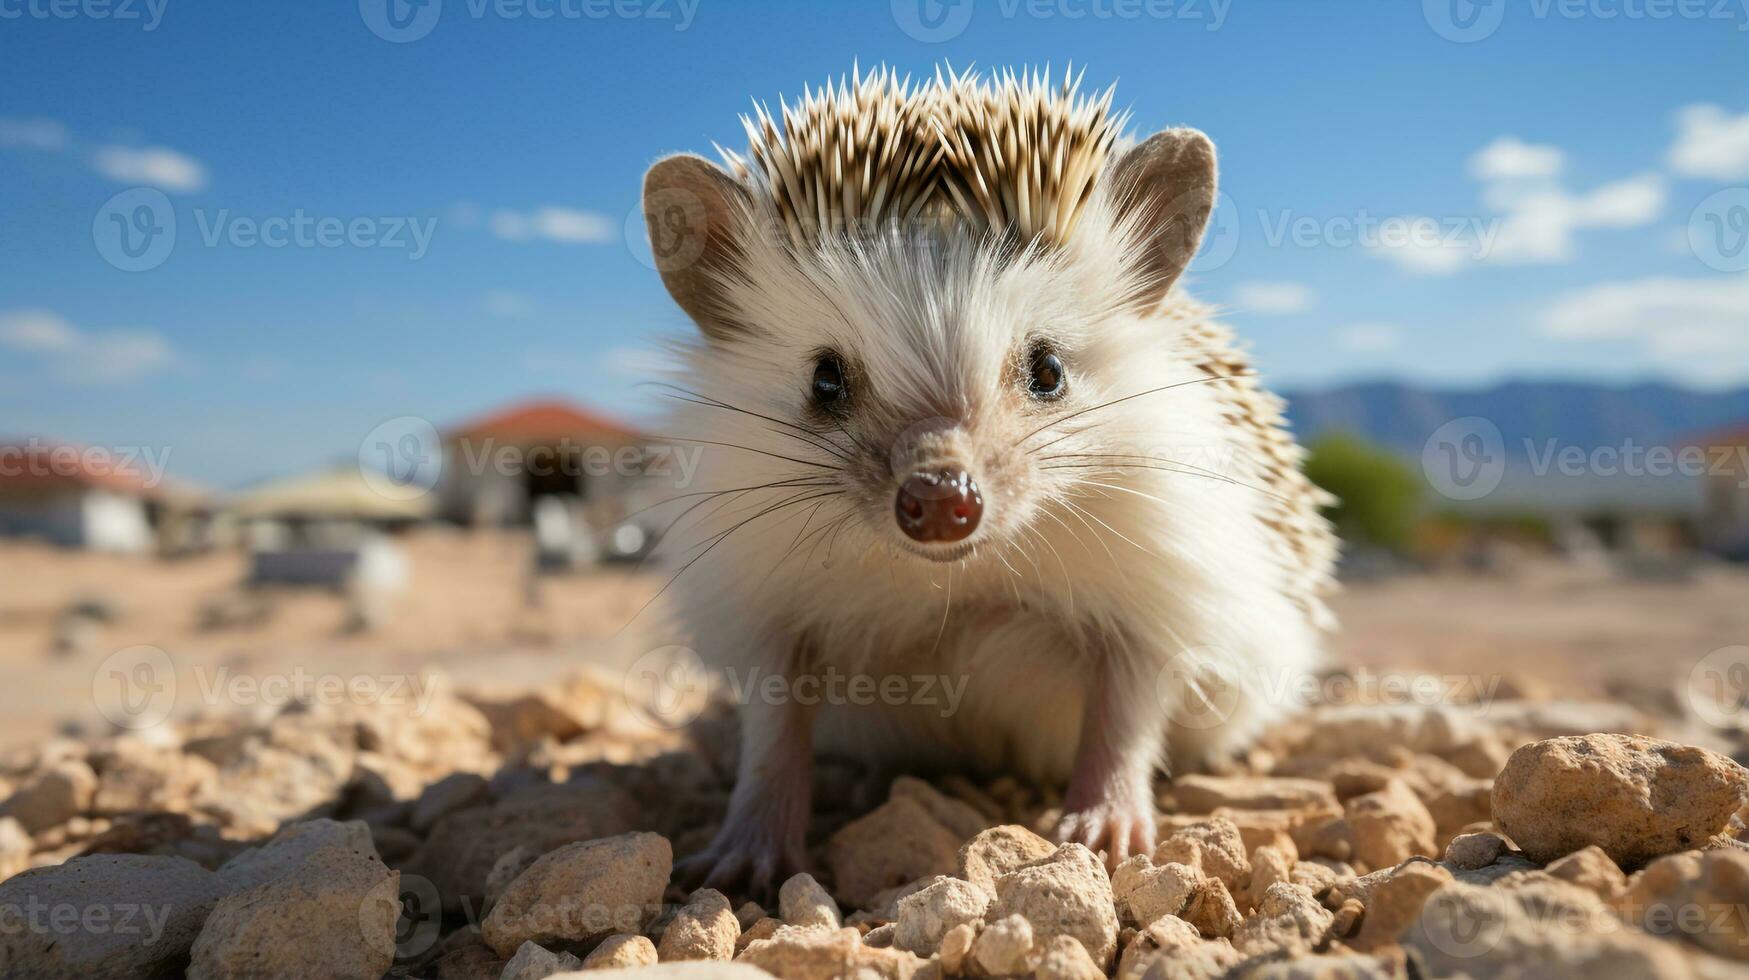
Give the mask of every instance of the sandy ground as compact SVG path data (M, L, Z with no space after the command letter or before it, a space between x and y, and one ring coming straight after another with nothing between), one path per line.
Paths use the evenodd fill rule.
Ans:
M18 542L0 542L0 695L0 747L35 740L54 730L95 731L106 726L100 707L112 669L139 659L115 654L142 644L164 650L178 673L178 711L223 710L237 698L215 694L240 675L311 684L325 677L407 678L434 671L460 685L528 686L586 663L618 665L677 637L665 634L666 612L660 603L644 608L661 586L660 576L623 567L541 580L538 605L529 605L529 542L523 535L431 529L401 537L412 567L411 588L390 606L386 625L367 632L349 631L346 598L328 592L275 590L258 595L265 619L214 626L202 622L211 607L247 608L242 554L218 553L171 562L70 552ZM1390 671L1413 670L1454 677L1482 675L1542 694L1576 697L1606 695L1623 687L1669 691L1708 652L1749 642L1749 572L1714 566L1681 583L1633 581L1607 571L1531 560L1505 575L1411 575L1349 587L1335 603L1344 627L1334 644L1335 659ZM92 599L112 613L111 621L66 628L65 610Z

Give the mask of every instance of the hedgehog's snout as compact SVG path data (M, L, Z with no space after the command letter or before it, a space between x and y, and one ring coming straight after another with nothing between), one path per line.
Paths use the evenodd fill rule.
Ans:
M983 513L983 500L976 482L965 469L956 467L920 471L912 474L901 483L895 499L895 517L902 531L913 540L924 543L955 543L965 540L976 530Z

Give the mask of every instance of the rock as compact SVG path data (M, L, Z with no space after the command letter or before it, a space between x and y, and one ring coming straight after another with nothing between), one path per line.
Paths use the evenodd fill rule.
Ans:
M1429 896L1453 882L1453 875L1435 863L1411 862L1397 869L1373 889L1365 906L1365 916L1359 932L1350 943L1355 949L1368 952L1378 950L1395 943L1408 927L1418 919Z
M913 798L899 796L840 829L827 843L825 861L832 871L839 896L851 905L865 906L878 892L922 878L954 872L960 840Z
M470 938L467 942L459 943L452 948L443 948L432 965L438 980L499 980L507 963L489 948ZM464 934L459 931L452 936L459 936Z
M1104 980L1104 971L1098 966L1080 943L1071 937L1062 934L1045 944L1037 953L1033 974L1036 980Z
M90 766L80 759L66 758L52 763L34 773L18 787L0 808L0 816L12 817L28 832L34 835L65 823L72 818L89 812L97 788L97 776Z
M1421 798L1436 827L1435 844L1442 847L1458 834L1475 825L1490 825L1492 818L1492 781L1464 778L1454 783L1434 789Z
M667 840L653 833L634 833L565 845L540 857L504 890L483 923L482 938L502 956L509 956L524 942L586 942L619 932L636 932L658 905L672 870L672 851ZM725 900L722 912L733 922Z
M734 957L736 943L741 931L727 898L714 889L701 889L692 893L687 902L663 930L658 948L659 959L664 962L684 960L728 960Z
M1624 907L1637 925L1652 935L1683 938L1718 956L1749 963L1749 874L1749 853L1733 850L1716 850L1667 856L1652 863L1632 881Z
M155 976L179 971L203 923L223 890L216 875L178 856L105 855L74 857L63 864L25 871L0 884L0 972L7 976L75 980L97 977Z
M1280 777L1223 777L1191 774L1176 777L1172 784L1172 791L1180 812L1194 814L1211 814L1222 807L1246 810L1278 810L1308 807L1334 807L1338 802L1330 784L1321 780Z
M582 970L623 970L656 965L659 959L658 951L652 941L641 935L620 934L610 936L601 942L583 961Z
M1233 932L1233 945L1242 953L1248 956L1279 951L1298 956L1310 953L1322 944L1332 925L1334 917L1330 911L1323 908L1308 889L1289 883L1277 883L1268 889L1258 907L1257 914L1244 922Z
M1612 902L1628 888L1628 880L1621 870L1600 847L1591 845L1552 862L1544 870L1552 876L1592 890L1606 902Z
M272 836L284 823L332 814L351 780L357 752L354 746L336 741L336 733L308 716L293 714L275 719L266 731L245 737L219 766L215 781L202 801L203 809L214 812L233 833L240 836Z
M540 857L541 853L526 845L519 845L497 858L487 876L484 891L484 896L487 908L494 903L508 885Z
M1057 846L1041 836L1019 825L1004 825L980 831L963 845L957 853L958 876L993 893L997 878L1054 852Z
M1040 943L1047 943L1059 935L1069 935L1078 940L1103 970L1115 955L1118 926L1112 890L1102 862L1081 844L1066 844L1050 855L999 877L996 882L995 898L986 915L991 921L1017 914L1028 921Z
M1145 977L1179 978L1202 977L1217 978L1242 959L1241 955L1226 942L1205 940L1193 926L1176 916L1164 916L1139 932L1126 946L1116 972L1117 980L1141 980Z
M836 930L842 926L842 918L837 905L823 887L808 873L800 873L785 881L779 891L779 916L786 924L805 927L821 927Z
M747 927L737 939L736 950L737 957L751 943L758 940L771 938L786 924L776 918L762 918Z
M1506 843L1499 835L1492 833L1473 833L1456 836L1447 846L1444 860L1459 868L1470 870L1486 867L1494 863L1505 849Z
M1215 817L1175 831L1159 844L1153 855L1154 864L1180 863L1199 870L1206 876L1218 879L1231 891L1244 887L1250 878L1248 850L1237 826L1226 817Z
M938 947L938 957L943 968L949 975L957 975L964 971L977 935L977 925L972 923L964 923L951 928L943 937Z
M525 942L504 967L499 980L543 980L556 974L581 969L583 964L576 956L563 952L555 953L533 942Z
M510 793L490 806L465 809L437 820L422 848L415 854L408 867L432 881L444 900L446 910L459 910L463 897L477 901L485 895L487 878L500 857L522 845L541 855L568 844L624 834L637 824L638 806L623 790L601 779L579 778L567 783L530 786Z
M1269 887L1277 883L1291 882L1294 860L1274 846L1263 846L1254 849L1250 855L1251 876L1242 896L1234 896L1244 908L1255 908L1260 904ZM1323 889L1306 886L1315 896Z
M0 883L29 867L33 848L33 841L20 822L13 817L0 817Z
M737 921L744 931L760 920L766 918L764 909L756 902L748 901L736 909L735 914ZM832 911L836 912L835 904ZM816 881L815 888L819 887Z
M93 812L109 815L146 811L189 812L194 801L210 790L217 777L217 768L204 758L185 754L175 749L152 745L135 738L118 739L105 751L92 756L98 772L98 782L91 806Z
M1372 870L1392 867L1414 856L1433 856L1437 854L1435 841L1436 823L1424 804L1402 782L1393 780L1383 789L1351 798L1345 803L1345 818L1351 833L1354 859Z
M1632 977L1676 980L1690 975L1676 948L1655 938L1622 929L1613 913L1589 891L1560 881L1533 879L1513 888L1448 883L1428 897L1420 915L1400 939L1428 976L1592 977Z
M1554 738L1526 745L1515 751L1493 785L1493 818L1530 860L1544 864L1595 843L1623 868L1635 868L1666 854L1699 847L1724 830L1733 814L1749 797L1749 772L1724 756L1699 748L1637 736L1589 735Z
M971 838L989 826L990 822L975 807L946 795L925 781L909 776L901 776L893 781L889 798L910 798L919 803L940 823L961 840Z
M942 876L935 879L931 884L899 901L894 933L894 946L926 957L934 954L948 931L962 924L971 924L981 921L992 897L988 892L962 879Z
M773 976L794 980L835 980L842 977L865 977L886 980L907 980L928 962L906 951L870 947L862 944L860 934L854 927L832 931L784 926L770 938L751 942L736 962L758 968Z
M485 777L473 772L457 772L449 775L425 787L414 803L410 815L410 826L417 831L425 834L442 818L475 805L487 802L489 795L489 785Z
M396 924L401 912L398 872L384 866L371 843L368 828L360 822L339 823L321 820L294 826L263 847L237 856L217 872L230 892L215 905L194 944L188 974L191 979L263 975L317 975L337 977L378 977L391 966L396 954Z
M1147 855L1135 855L1119 866L1112 879L1112 887L1119 915L1126 922L1139 927L1145 927L1163 915L1181 915L1202 887L1205 878L1198 869L1176 862L1156 866Z
M680 962L671 964L656 964L645 967L606 969L578 974L558 974L549 980L771 980L771 975L753 967L737 963Z
M1033 929L1027 919L1019 915L1010 915L993 921L984 928L973 943L971 951L972 960L989 976L1003 976L1027 972L1027 958L1034 945Z
M1243 920L1230 893L1223 882L1217 878L1207 878L1182 915L1204 936L1211 939L1229 937L1241 925Z

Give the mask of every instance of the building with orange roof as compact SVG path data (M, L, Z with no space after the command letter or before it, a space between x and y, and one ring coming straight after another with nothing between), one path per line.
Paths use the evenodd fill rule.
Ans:
M560 399L536 399L509 405L453 427L443 434L443 467L439 482L439 513L447 519L476 527L530 524L540 500L551 497L577 507L598 528L610 523L626 510L622 503L643 477L646 464L645 437L620 420Z
M176 546L174 541L160 539L167 534L180 538L186 517L206 510L205 498L194 489L168 482L162 470L166 459L141 450L95 447L31 438L0 442L0 536L37 538L60 546L129 553L146 553L162 545Z

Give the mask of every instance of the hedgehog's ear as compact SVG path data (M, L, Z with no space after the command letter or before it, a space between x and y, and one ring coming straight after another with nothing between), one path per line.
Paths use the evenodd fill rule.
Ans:
M1161 300L1197 252L1215 203L1217 182L1215 148L1205 134L1193 129L1170 129L1158 133L1128 151L1112 165L1108 178L1119 218L1133 221L1138 232L1137 240L1144 253L1139 262L1140 281L1131 301L1149 311Z
M710 339L724 339L739 330L721 297L723 274L733 271L740 253L735 229L748 212L746 190L722 169L696 154L677 154L658 161L646 174L643 189L643 210L653 256L669 293Z

